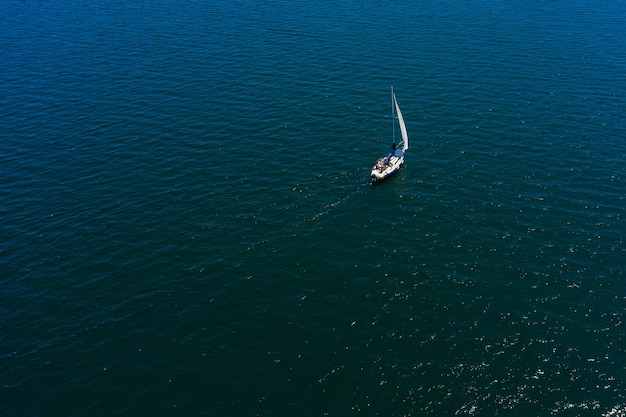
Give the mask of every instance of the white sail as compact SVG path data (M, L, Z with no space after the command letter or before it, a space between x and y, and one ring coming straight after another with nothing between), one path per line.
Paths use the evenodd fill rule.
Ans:
M395 96L395 94L394 93L393 98L397 114L401 132L403 140L403 151L406 151L409 147L409 140L407 131L403 117Z

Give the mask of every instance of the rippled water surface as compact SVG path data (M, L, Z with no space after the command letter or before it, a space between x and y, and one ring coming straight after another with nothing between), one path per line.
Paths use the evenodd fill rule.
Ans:
M623 416L626 412L625 244L626 150L626 4L622 1L367 1L84 1L8 0L0 3L0 408L6 416L38 415L379 416ZM369 169L392 143L389 89L393 85L412 140L403 170L387 183L369 185Z

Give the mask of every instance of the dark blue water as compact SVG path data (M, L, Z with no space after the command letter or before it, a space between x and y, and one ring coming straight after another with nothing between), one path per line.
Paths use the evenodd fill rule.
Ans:
M155 2L6 0L0 4L0 410L3 416L186 415L227 416L424 416L624 416L626 412L626 281L626 212L626 3L585 1L267 1ZM369 185L370 166L389 149L392 138L389 89L393 85L412 141L403 170L386 183Z

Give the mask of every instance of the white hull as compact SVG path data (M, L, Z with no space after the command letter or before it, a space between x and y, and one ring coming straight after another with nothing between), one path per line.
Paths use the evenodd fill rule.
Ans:
M391 176L397 172L402 166L404 162L404 154L399 156L391 156L391 159L387 156L380 158L372 169L371 173L371 177L373 182L378 182L383 180Z

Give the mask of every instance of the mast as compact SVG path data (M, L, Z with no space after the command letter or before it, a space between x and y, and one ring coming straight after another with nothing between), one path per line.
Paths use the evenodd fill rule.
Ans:
M395 143L395 125L394 118L395 120L395 115L394 110L395 112L394 105L394 97L393 86L391 86L391 112L392 118L391 122L392 126L392 143Z

